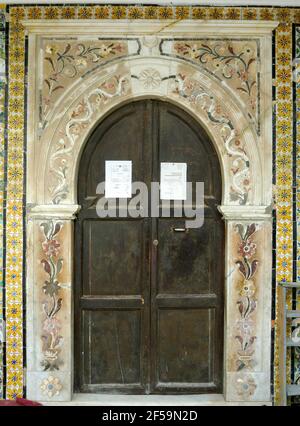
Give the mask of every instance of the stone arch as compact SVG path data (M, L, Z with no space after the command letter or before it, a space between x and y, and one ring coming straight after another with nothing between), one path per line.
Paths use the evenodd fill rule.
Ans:
M272 30L277 24L272 22L244 22L218 21L218 34L215 21L185 20L179 21L134 20L70 20L66 21L24 21L28 37L29 52L28 57L27 194L27 266L26 270L27 324L27 394L30 399L60 401L73 401L73 351L72 322L74 243L74 220L78 211L76 192L77 168L83 147L94 127L115 108L134 99L151 98L164 99L186 110L203 126L213 142L218 153L223 176L223 200L219 208L225 221L226 231L225 269L224 366L224 401L270 403L270 359L271 337L268 325L271 317L272 211L271 207L272 193ZM259 100L256 111L260 134L247 112L238 90L239 81L225 81L226 76L217 79L212 65L209 73L197 63L174 55L173 42L176 38L182 41L207 40L212 46L216 42L226 49L235 44L234 52L242 53L238 44L245 39L256 45L258 49L252 59L255 69L253 79L259 83ZM69 81L62 95L57 91L46 116L43 111L43 79L47 77L42 51L47 49L48 44L73 40L75 44L84 40L97 48L111 38L125 45L124 57L102 58L96 63L91 59L86 74L80 73ZM45 294L43 284L49 280L49 270L45 266L45 242L55 238L60 249L58 282L61 307L56 315L62 326L63 343L57 356L60 367L51 372L43 367L49 356L48 347L42 345L44 316L43 306L51 301L49 294ZM43 388L50 379L59 383L60 390L56 395L45 396ZM243 246L251 246L250 260L243 257ZM250 297L244 297L242 283L250 284ZM245 320L251 325L251 335L242 326ZM70 140L66 130L73 135ZM246 307L250 302L252 311ZM251 261L251 272L247 266ZM215 62L210 58L210 66Z
M36 179L37 184L36 197L33 202L39 204L76 204L76 182L78 162L84 145L89 135L97 124L115 108L134 99L151 98L164 99L186 110L204 127L214 143L219 157L222 172L223 184L222 205L262 205L262 171L256 133L254 128L232 94L199 67L174 58L148 58L142 57L117 61L100 68L74 84L57 103L47 119L48 123L41 136L38 164L46 165L38 169Z

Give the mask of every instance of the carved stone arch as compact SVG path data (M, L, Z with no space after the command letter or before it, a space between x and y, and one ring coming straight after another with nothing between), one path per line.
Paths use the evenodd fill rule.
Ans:
M220 400L250 403L270 403L270 355L271 351L270 326L271 295L272 163L272 62L271 49L273 22L244 22L218 21L218 34L215 21L184 20L180 22L160 21L70 21L36 21L23 22L27 29L29 46L27 154L27 266L26 270L27 302L27 394L29 398L44 401L73 401L72 312L73 282L73 221L79 208L76 193L78 164L85 143L98 122L116 108L129 101L147 98L166 100L186 110L203 126L213 142L219 157L223 180L222 212L226 227L225 275L224 362L224 390ZM242 101L236 82L215 77L209 63L202 65L174 53L172 42L179 39L199 43L203 41L213 49L216 40L234 56L244 39L260 47L254 57L256 70L260 75L259 108L256 104L257 123L250 120L246 102ZM45 114L41 113L43 105L43 87L46 71L43 53L51 50L47 43L58 43L65 50L64 43L85 43L98 49L110 39L123 43L124 52L120 55L91 60L86 71L69 80L63 92L56 91L53 101ZM45 335L49 330L45 325L46 317L43 308L54 302L46 291L50 279L56 279L55 296L60 303L52 321L59 325L60 340L49 348ZM54 381L59 384L55 396L45 393L46 384ZM48 278L51 271L47 266L51 256L56 273ZM54 244L54 252L46 250L50 243ZM48 370L54 362L56 368Z
M41 161L46 167L39 170L37 181L40 187L37 194L45 194L45 200L40 200L42 204L57 203L76 204L76 170L82 148L89 135L98 122L114 108L133 99L150 98L165 99L178 105L186 110L203 125L213 141L220 160L223 178L223 205L231 205L262 204L261 195L261 184L262 180L260 159L255 132L236 100L230 93L198 67L173 58L139 58L125 61L121 60L101 68L85 78L80 80L53 109L52 114L47 118L52 127L46 127L41 137Z

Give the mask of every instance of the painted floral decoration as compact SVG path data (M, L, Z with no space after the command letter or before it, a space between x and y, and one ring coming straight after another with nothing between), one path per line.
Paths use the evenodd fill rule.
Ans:
M46 77L44 80L45 88L43 102L44 106L43 113L46 114L49 108L57 98L57 93L61 94L74 78L80 77L84 73L101 61L111 58L122 56L127 51L124 43L112 41L102 41L99 43L92 44L76 43L67 43L59 42L47 44L44 49L45 53L44 59L45 67L45 73Z
M197 63L206 69L218 78L223 80L239 93L243 101L247 103L248 108L253 120L256 124L259 133L258 101L259 103L257 86L258 82L258 76L256 64L258 53L255 44L246 44L239 42L232 42L219 40L215 41L206 40L206 41L197 40L193 42L185 41L175 41L174 47L175 55Z
M53 376L49 376L49 377L43 380L40 387L42 393L50 398L59 395L63 387L59 379Z
M258 261L252 257L255 255L257 246L253 241L253 236L258 228L255 223L245 226L237 223L236 228L240 237L240 241L237 252L241 257L235 262L243 279L240 285L239 296L237 303L239 318L236 324L237 335L235 337L238 343L237 356L237 371L246 370L251 370L256 364L254 357L255 349L254 347L256 339L254 332L254 322L252 317L257 307L257 301L255 297L256 289L255 283L253 277L257 269Z
M241 143L237 132L233 123L222 108L220 104L215 98L212 93L209 92L207 88L202 86L199 81L187 75L179 73L175 76L169 76L174 78L175 82L175 88L174 93L184 98L197 107L202 109L207 115L207 117L214 125L219 127L227 154L231 159L232 168L230 169L232 177L232 184L230 190L230 199L238 204L243 205L247 204L249 193L251 189L250 168L250 161Z
M237 380L237 391L238 395L242 397L243 399L247 399L248 398L254 394L257 387L255 381L252 377L248 376L239 377Z
M61 363L59 356L63 341L63 337L59 334L62 327L60 320L56 317L62 306L62 299L59 295L61 288L58 280L58 276L62 269L63 261L61 257L59 257L61 246L57 239L53 238L60 232L62 225L60 222L49 221L41 224L45 239L42 243L42 247L45 257L41 260L44 270L48 276L48 279L44 281L43 289L46 299L43 304L43 309L45 316L43 323L43 328L44 334L42 335L43 345L43 351L44 357L42 364L44 370L58 370Z

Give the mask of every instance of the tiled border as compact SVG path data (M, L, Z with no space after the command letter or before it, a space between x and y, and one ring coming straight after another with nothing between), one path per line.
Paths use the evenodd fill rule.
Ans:
M0 9L0 83L0 398L3 398L4 384L3 364L5 332L4 321L4 291L3 268L3 210L4 188L5 179L4 178L4 162L5 154L4 131L5 100L6 77L5 76L5 34L4 15L4 11Z
M295 164L296 172L295 180L296 192L296 220L297 232L296 267L296 276L298 281L300 281L300 26L295 26L295 31L294 35L295 43L295 56L299 61L299 63L295 63L295 70L294 74L296 78L295 77L296 91L296 103L295 107L296 121L296 166ZM300 350L298 347L295 351L294 380L295 382L300 383ZM300 291L298 291L297 304L297 309L300 309Z
M19 21L25 17L29 19L138 19L230 19L277 20L284 23L300 22L300 8L208 7L187 7L183 6L173 7L145 6L70 6L50 6L10 7L10 46L18 44L18 48L10 47L9 64L10 81L9 86L9 123L8 139L9 145L8 156L7 217L6 265L7 275L6 279L7 321L7 398L22 394L23 378L22 331L22 301L23 227L22 217L23 201L23 163L24 97L24 33ZM276 98L277 104L276 131L277 135L276 154L277 214L277 242L276 281L292 279L293 240L292 225L292 205L293 201L292 190L292 144L293 140L292 129L292 69L291 65L292 53L292 26L281 24L276 33ZM286 45L281 45L281 39L286 40ZM275 385L278 376L275 371ZM275 366L278 361L275 353Z
M280 24L276 31L275 42L276 86L276 158L275 162L276 178L276 287L280 281L292 282L293 277L293 104L292 81L292 25L288 24ZM278 390L279 392L278 372L277 368L278 364L278 336L279 328L276 327L275 342L275 353L274 360L275 370L274 379L275 401L279 399ZM276 290L276 317L275 324L278 317L277 294ZM291 304L291 295L290 293L288 303ZM288 361L290 371L290 358Z
M24 153L25 149L24 142L24 75L25 53L25 37L24 32L18 21L22 16L19 8L12 8L10 15L9 40L8 86L8 129L7 170L6 225L6 342L6 399L12 399L23 394L23 266L23 225L24 163Z

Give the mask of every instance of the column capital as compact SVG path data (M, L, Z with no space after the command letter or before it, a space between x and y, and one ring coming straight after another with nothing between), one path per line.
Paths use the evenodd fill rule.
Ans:
M243 220L247 221L251 220L255 221L259 220L263 221L267 221L272 219L272 206L250 205L245 206L235 205L218 205L218 209L222 214L224 220L236 220L243 221Z
M27 204L26 208L27 216L28 220L35 219L53 219L72 220L76 219L76 213L80 210L81 206L76 204L53 204L41 205Z

